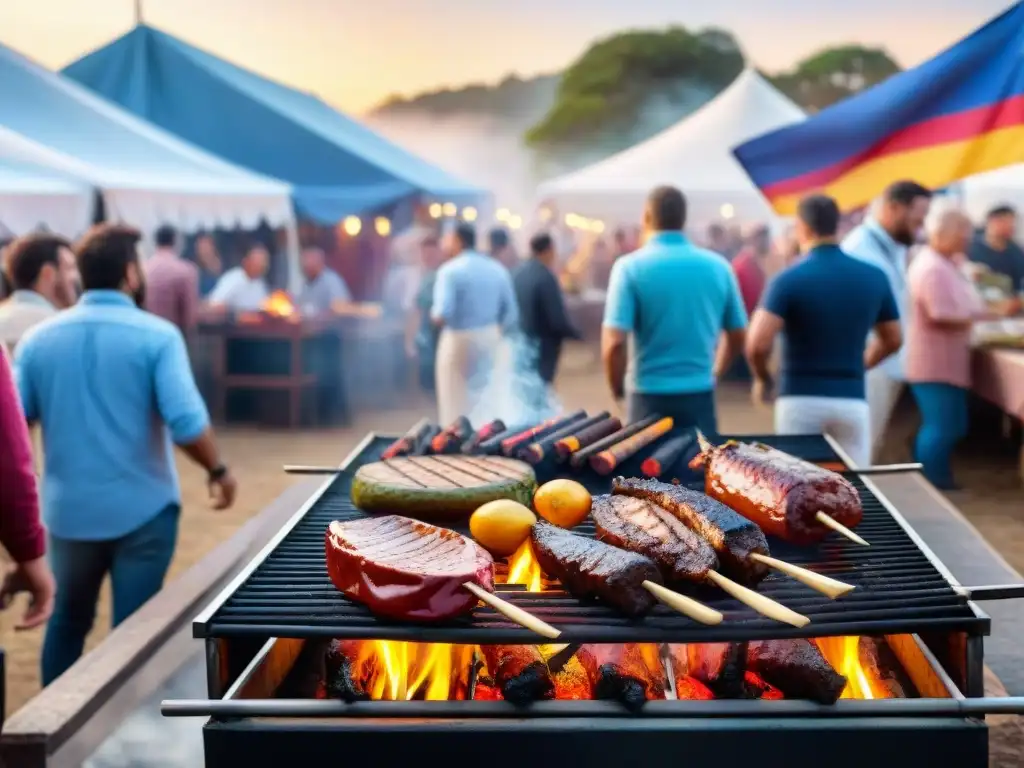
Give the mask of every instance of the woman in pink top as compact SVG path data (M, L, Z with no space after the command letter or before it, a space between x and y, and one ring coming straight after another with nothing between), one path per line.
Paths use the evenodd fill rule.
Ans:
M971 358L971 326L984 312L976 290L958 266L971 237L971 222L959 211L949 210L940 214L930 223L928 244L915 255L908 270L908 286L910 298L910 315L905 346L906 376L922 417L922 424L915 440L915 459L923 464L925 476L939 489L954 489L950 460L955 445L967 432Z

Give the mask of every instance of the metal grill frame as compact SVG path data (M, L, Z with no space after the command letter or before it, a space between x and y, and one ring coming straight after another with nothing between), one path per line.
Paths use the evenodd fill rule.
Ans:
M324 496L336 480L336 476L330 476L322 484L264 548L207 607L193 622L193 636L207 640L221 638L226 634L209 632L210 622L237 591L260 567ZM455 642L476 642L492 638L492 642L529 642L532 637L524 630L518 628L507 630L507 637L498 637L503 629L463 627L432 628L416 625L417 639L422 641ZM863 476L860 480L952 591L964 595L964 589L894 506L869 479ZM973 618L965 616L961 619L933 619L926 629L943 631L964 632L970 637L978 637L979 644L976 653L980 656L980 639L990 631L990 618L972 601L966 598L965 602ZM370 432L349 454L339 466L340 471L347 469L377 440L388 440L392 437ZM607 638L591 637L588 642L626 642L635 638L637 627L623 626L619 632L606 632ZM819 626L817 635L862 634L879 634L871 629L861 629L851 622L851 626L837 625L827 629ZM722 639L744 639L745 630L735 626L727 628L723 626L709 631L717 637L708 637L707 641ZM808 636L808 630L797 630L779 625L773 637ZM886 627L885 632L917 632L921 625L909 618L901 627ZM837 459L850 466L849 458L834 441L825 437ZM379 635L365 629L344 635L353 637L391 637L391 633ZM293 630L286 627L272 627L267 634L289 635ZM645 638L655 642L671 640L672 630L663 630L663 636ZM440 633L459 634L458 640L440 636ZM761 436L744 436L743 439L756 439ZM241 631L236 635L254 634ZM225 633L235 639L236 633ZM920 623L927 624L930 620L924 619ZM394 639L414 639L408 637Z

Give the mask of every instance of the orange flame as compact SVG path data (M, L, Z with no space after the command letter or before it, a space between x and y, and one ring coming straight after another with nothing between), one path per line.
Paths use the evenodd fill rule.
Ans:
M529 592L543 592L543 572L533 551L531 542L528 538L509 559L508 566L508 575L505 582L509 584L517 584L524 585Z
M286 292L278 290L273 292L265 301L262 308L263 312L271 316L282 318L289 318L296 315L296 308Z
M356 661L353 665L353 676L363 681L364 688L373 700L391 701L414 700L443 701L465 699L473 646L374 640L361 643Z
M814 641L835 670L847 678L848 682L841 696L844 699L862 699L866 700L892 698L892 694L863 663L860 654L860 637L853 636L849 637L840 637L818 638Z

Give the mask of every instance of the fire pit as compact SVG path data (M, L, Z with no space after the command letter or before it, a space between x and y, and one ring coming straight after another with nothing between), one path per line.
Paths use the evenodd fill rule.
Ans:
M767 766L821 766L825 754L829 766L902 765L912 760L924 765L986 766L987 754L986 713L1023 711L1021 700L969 698L982 696L983 640L991 624L890 503L853 476L864 503L864 520L857 529L873 544L867 548L832 539L812 549L772 545L780 558L856 585L857 590L835 602L791 580L769 577L758 590L812 618L802 629L775 623L724 597L711 594L701 599L726 615L721 625L705 626L660 607L642 621L627 620L600 605L582 603L545 578L527 546L497 570L498 594L564 631L556 646L534 646L536 636L483 607L472 618L442 625L414 626L380 619L342 597L329 583L323 557L323 534L329 522L361 516L348 500L351 475L363 462L376 460L391 440L370 436L230 587L193 624L194 635L206 641L209 701L164 703L165 714L210 716L204 731L207 765L312 760L339 753L372 755L374 764L389 766L416 760L485 760L489 766L559 765L572 760L600 765L672 755L696 765L721 765L752 758ZM543 656L554 681L548 699L521 706L507 700L488 665L488 650L498 645ZM845 678L834 704L818 703L811 687L769 665L757 666L757 649L779 640L799 641ZM764 438L760 440L814 461L842 466L842 459L822 437ZM711 678L703 671L707 659L726 659Z

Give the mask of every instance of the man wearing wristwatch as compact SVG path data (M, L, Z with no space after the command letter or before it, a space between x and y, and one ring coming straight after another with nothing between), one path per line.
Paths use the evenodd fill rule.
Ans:
M42 684L49 684L78 660L92 626L101 585L108 574L111 581L115 627L161 589L176 544L181 500L172 445L176 445L207 473L213 509L225 509L233 503L237 485L219 455L205 406L194 381L183 336L175 325L141 309L146 284L137 254L138 231L117 225L98 225L76 247L76 257L85 293L77 305L34 327L15 349L15 369L26 420L41 424L45 463L42 485L43 517L49 532L49 554L57 586L54 609L46 633L42 655Z

